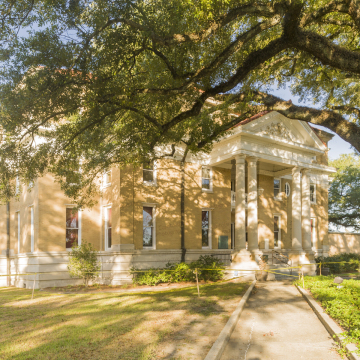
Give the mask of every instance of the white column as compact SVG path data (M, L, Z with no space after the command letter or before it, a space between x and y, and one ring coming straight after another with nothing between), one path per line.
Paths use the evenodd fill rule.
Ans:
M300 174L301 169L298 167L294 167L292 173L292 249L297 250L302 250L302 236L301 215L301 172Z
M310 198L310 182L309 169L304 169L302 172L302 246L304 250L311 250L311 214L310 209L311 211Z
M258 207L257 174L257 157L249 157L248 160L248 247L249 251L258 249Z
M235 190L236 194L235 207L235 240L234 249L238 251L246 249L246 235L245 212L245 155L239 155L235 157L236 163L236 177Z

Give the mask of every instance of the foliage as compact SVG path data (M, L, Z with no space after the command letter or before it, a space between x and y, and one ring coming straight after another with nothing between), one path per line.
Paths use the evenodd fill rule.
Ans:
M343 273L360 271L360 254L352 253L341 253L343 254L338 254L327 257L326 258L322 257L316 257L315 260L319 265L320 261L323 264L322 267L329 267L331 274L338 274Z
M88 286L89 281L93 280L98 276L100 268L97 257L97 252L94 248L92 244L84 242L78 246L73 246L72 250L69 254L69 260L68 269L71 277L79 277L83 279L85 285Z
M352 227L356 230L360 230L360 157L356 155L343 155L338 159L331 162L331 165L337 167L337 172L331 182L329 193L329 222L336 226Z
M48 0L24 1L2 0L0 15L0 124L6 133L0 148L0 199L7 199L15 194L15 179L18 174L23 184L49 171L54 174L68 196L81 206L91 203L102 173L112 165L137 164L177 151L177 156L184 155L183 146L193 153L210 151L212 143L239 122L259 112L275 110L288 117L322 125L334 131L360 151L359 100L360 55L358 49L360 30L359 0L318 1L292 0L273 0L258 2L243 0L118 0ZM272 86L290 84L293 94L314 103L314 108L298 106L268 94ZM66 178L77 178L80 158L82 171L80 181L67 183Z
M322 276L320 277L305 277L305 287L310 290L313 296L319 301L326 312L342 326L346 330L345 335L347 343L355 343L360 351L360 282L356 280L343 280L342 286L339 290L334 282L334 277L328 276ZM298 285L302 286L301 281Z
M192 282L196 281L195 269L198 269L198 280L211 281L217 281L223 279L223 271L218 269L224 269L224 266L220 260L215 257L208 255L200 256L198 260L190 263L191 264L179 263L174 264L168 263L165 269L157 269L153 268L144 270L134 268L130 269L133 276L133 283L139 285L156 285L160 283Z

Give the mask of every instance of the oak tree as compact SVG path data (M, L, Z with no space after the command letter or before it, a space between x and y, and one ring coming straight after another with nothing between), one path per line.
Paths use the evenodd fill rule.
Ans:
M360 152L359 92L360 64L359 42L360 28L360 0L268 0L264 1L220 0L3 0L0 6L0 124L4 132L0 152L0 198L5 199L15 194L15 179L18 175L24 183L48 171L54 173L68 195L84 203L96 189L96 180L103 171L113 165L137 164L158 156L157 148L167 146L169 156L178 144L185 144L188 152L209 151L212 143L240 121L262 111L275 110L288 117L328 127ZM291 92L302 100L312 101L315 107L297 106L288 99L284 100L272 95L270 89L275 85L291 84ZM82 180L68 185L65 179L79 174ZM81 158L81 172L77 169Z

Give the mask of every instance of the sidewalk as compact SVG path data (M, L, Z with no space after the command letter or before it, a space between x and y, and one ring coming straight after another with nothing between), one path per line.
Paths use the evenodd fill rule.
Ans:
M313 360L340 360L341 358L335 350L335 343L320 321L295 287L289 282L270 281L272 282L258 282L256 286L256 292L251 295L238 323L220 360L244 360L246 355L246 360L296 360L300 359Z

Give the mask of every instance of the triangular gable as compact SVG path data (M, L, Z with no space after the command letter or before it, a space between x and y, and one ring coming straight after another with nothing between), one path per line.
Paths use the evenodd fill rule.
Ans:
M241 132L248 132L254 135L271 139L289 144L290 143L304 145L322 150L326 150L326 145L321 140L312 128L306 122L299 120L295 120L289 119L275 111L262 113L259 116L255 116L241 122L236 126L241 128Z

